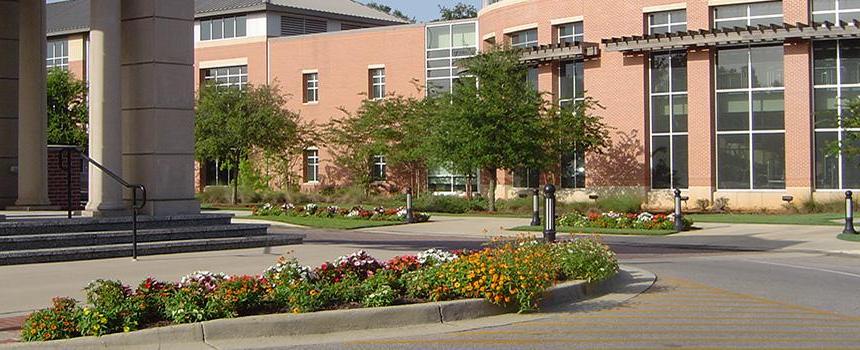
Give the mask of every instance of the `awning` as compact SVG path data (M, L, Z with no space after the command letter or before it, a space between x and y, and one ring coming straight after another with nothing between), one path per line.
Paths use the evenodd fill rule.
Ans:
M790 39L815 39L860 37L860 22L856 21L850 22L841 22L837 25L829 22L807 24L797 23L793 25L789 23L731 28L680 32L626 37L616 37L601 40L607 51L632 52L637 52L698 47L703 47L774 42L780 42Z
M584 42L571 43L561 43L537 46L522 50L521 61L528 63L540 63L554 61L582 59L599 56L599 44Z

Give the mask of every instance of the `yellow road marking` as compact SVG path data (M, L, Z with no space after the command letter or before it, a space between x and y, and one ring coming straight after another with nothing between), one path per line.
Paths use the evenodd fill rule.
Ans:
M467 338L435 339L373 340L349 342L355 344L428 344L452 343L467 344L519 345L526 344L533 345L539 343L564 343L568 344L585 343L631 343L656 342L723 343L733 344L738 343L772 344L779 343L847 343L856 342L858 339L816 338L700 338L656 338L640 339L632 338L628 339L606 338L556 338L547 339L537 339L533 338L521 339L485 339Z
M626 329L604 330L584 330L576 329L571 332L578 334L681 334L694 334L707 333L730 334L750 334L799 335L805 335L813 333L817 335L829 334L838 335L853 335L857 337L855 340L860 341L860 333L854 332L850 330L838 331L818 331L796 330L723 330L715 331L710 329L704 330L679 330L675 329L665 330L638 330ZM460 332L456 334L471 335L492 335L501 334L524 335L559 335L558 330L551 331L543 330L476 330Z
M853 320L849 320L833 318L821 318L799 317L738 317L716 316L700 316L694 315L692 316L674 317L672 318L689 319L716 320L755 320L759 321L778 320L791 320L814 321L836 321L844 323L847 322L856 323L859 328L860 326L860 322ZM582 315L577 315L564 315L558 316L558 318L569 319L611 319L615 318L636 319L654 319L654 316L642 315L598 315L594 314Z
M565 326L602 326L645 327L649 326L660 327L681 327L685 326L718 327L722 326L739 327L746 327L752 324L762 327L794 327L819 328L846 328L855 329L859 326L851 324L816 324L785 322L770 322L762 323L760 319L747 319L734 321L756 321L755 323L749 322L735 322L731 323L725 322L642 322L627 323L578 321L535 321L517 324L521 326L556 326L560 327Z

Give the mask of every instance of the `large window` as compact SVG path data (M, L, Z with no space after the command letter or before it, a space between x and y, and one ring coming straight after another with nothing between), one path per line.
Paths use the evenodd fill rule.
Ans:
M838 23L842 21L850 23L856 20L860 20L860 1L856 0L812 0L812 18L813 22L824 23L822 22Z
M780 45L722 49L717 52L716 87L717 167L717 189L785 189L785 143L784 118L783 47Z
M218 87L237 87L242 89L248 84L248 74L246 65L240 66L224 67L204 69L204 82L213 84Z
M243 16L234 16L201 20L200 23L200 40L202 41L242 37L246 37L246 16L242 15Z
M385 83L386 77L384 68L379 68L375 69L370 69L369 72L369 97L374 100L381 99L385 97Z
M650 59L650 119L651 141L651 186L655 189L686 188L688 175L688 123L687 74L686 67L687 56L685 51L653 53Z
M468 178L471 178L472 187L471 192L477 192L479 180L475 174L468 175L466 174L456 174L442 167L438 167L438 168L431 170L428 177L428 187L431 192L445 194L462 193L466 192L466 185L468 181Z
M522 168L513 170L513 187L522 188L538 188L540 185L540 172L536 170L527 168Z
M233 180L235 179L238 172L238 168L227 169L222 162L216 160L216 161L204 161L205 175L205 186L225 186L230 185Z
M687 30L687 25L686 10L676 10L674 11L669 11L657 12L649 14L648 17L649 34L661 34L678 32Z
M384 155L378 155L373 157L373 166L371 174L373 181L383 181L387 179L387 164L386 159Z
M584 33L583 30L583 22L574 22L556 26L557 33L558 43L579 43L583 42Z
M779 25L783 25L783 5L781 1L774 1L772 2L763 2L744 4L720 6L714 8L714 27L717 29L729 29L737 27L742 27L764 25L768 26L774 24Z
M316 149L307 149L304 153L305 172L304 177L307 183L315 182L319 182L319 151Z
M303 103L314 103L319 101L319 89L320 85L318 73L304 73L303 76Z
M56 68L68 69L68 63L69 59L68 50L68 40L51 40L47 42L47 54L46 67L51 68L58 67Z
M585 164L585 153L574 151L562 157L561 168L561 188L585 188L586 171Z
M530 29L511 33L509 36L512 48L527 48L539 45L538 44L537 29Z
M860 189L860 157L844 155L832 156L828 154L828 146L837 141L843 141L847 133L860 133L860 129L851 129L843 128L839 118L846 113L848 102L860 96L860 39L843 40L817 41L813 42L814 123L815 133L815 171L816 189Z
M460 75L457 61L463 58L474 56L478 49L477 30L475 21L462 23L435 25L429 25L426 30L427 39L426 62L427 94L438 94L450 92L453 85L457 82Z

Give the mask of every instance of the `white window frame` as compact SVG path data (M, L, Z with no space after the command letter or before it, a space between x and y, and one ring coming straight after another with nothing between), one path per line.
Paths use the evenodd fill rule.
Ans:
M383 181L387 180L387 163L385 155L375 155L373 158L373 176L374 180L379 181Z
M754 110L753 101L753 94L757 92L770 92L779 91L783 92L783 100L785 97L785 85L783 80L783 87L775 87L753 88L753 80L751 56L751 48L756 46L745 45L747 46L728 47L724 49L741 49L745 48L747 51L747 59L748 79L746 88L733 89L721 89L717 88L717 69L719 63L715 58L714 63L713 83L714 81L714 127L716 137L714 141L716 165L716 181L715 186L718 191L746 191L769 192L784 192L787 187L786 183L782 189L765 189L755 188L754 179L755 181L755 152L753 140L755 135L770 134L780 134L785 135L785 115L783 118L783 129L775 130L757 130L753 129L753 114ZM719 144L718 140L720 135L748 135L749 155L749 187L745 189L741 188L719 188L720 176L719 171L720 165L719 152L718 148ZM731 93L733 92L746 92L748 105L748 124L749 130L725 131L719 131L719 109L719 93ZM784 170L785 175L787 181L787 172ZM785 155L786 151L784 146L783 152ZM762 45L765 46L776 46L774 45Z
M379 68L370 68L370 75L370 98L373 100L379 100L384 98L386 94L386 72L384 66ZM380 92L377 96L377 88Z
M230 40L231 39L247 37L248 19L246 15L239 15L237 16L228 16L207 18L199 20L199 35L198 40L202 42L205 41ZM214 25L213 20L221 20L221 38L212 38L212 36ZM234 24L232 36L228 37L226 35L226 20L232 20ZM245 29L244 34L239 35L238 24L241 18L245 24ZM206 24L210 25L209 32L209 37L205 39L203 29Z
M837 95L837 118L838 126L834 128L820 128L814 127L813 134L813 148L814 148L816 144L815 138L819 132L824 132L837 133L837 140L841 143L843 141L845 132L860 132L860 128L844 128L841 122L843 111L847 106L842 97L842 90L849 88L856 88L860 89L860 83L846 84L842 84L842 63L841 50L842 40L832 40L837 42L836 51L836 84L823 84L815 85L815 79L813 74L812 81L813 85L812 94L812 102L814 107L814 98L816 89L836 89ZM826 188L820 189L816 188L816 191L831 191L860 190L853 188L845 188L844 181L844 156L841 151L838 157L838 188ZM814 72L814 54L811 58ZM813 162L813 167L816 165L818 160L814 158ZM813 149L814 157L817 152ZM820 40L823 41L831 41L829 40Z
M562 23L554 26L557 38L557 43L562 43L566 39L572 39L573 42L578 43L582 43L584 40L584 25L583 21L573 21L575 22ZM562 35L561 31L563 27L568 27L568 26L572 27L572 35ZM581 31L577 32L577 24L581 27Z
M304 179L306 183L319 183L319 167L320 163L319 150L318 148L309 148L305 150L305 179Z
M68 71L69 61L69 41L65 39L59 39L57 40L48 40L46 50L46 68L60 68ZM58 45L60 48L59 56L57 53Z
M229 66L205 68L203 69L204 73L204 82L212 82L215 87L237 87L240 89L244 89L248 83L248 78L247 65L237 65L235 66ZM228 69L228 74L224 75L221 75L217 72L222 69ZM230 73L229 71L235 68L239 68L239 73L237 74ZM230 78L237 78L239 82L229 82ZM218 83L218 79L226 79L227 83Z
M648 63L648 68L649 112L649 125L651 144L653 146L655 137L669 137L669 150L670 174L674 174L675 159L674 140L676 136L687 136L688 147L689 149L689 114L688 116L687 131L680 132L674 130L674 98L682 96L687 97L689 86L687 90L683 91L673 91L673 69L671 57L669 61L668 74L669 86L667 92L656 92L652 91L653 84L652 63L653 56L649 54ZM669 132L654 132L654 113L653 102L655 97L668 97L669 111ZM662 190L666 188L655 188L653 172L654 166L653 149L649 155L650 174L651 180L650 185L652 189L657 189ZM675 178L670 176L670 189L676 189ZM654 52L651 54L672 54L679 51L666 51ZM689 171L689 155L688 157L688 173ZM689 187L689 174L687 180ZM687 189L685 187L679 189ZM689 98L687 104L689 105Z
M511 48L517 49L520 48L527 48L531 47L538 46L539 41L538 37L539 37L537 28L532 28L528 29L512 32L507 34L508 40L511 44ZM532 32L534 33L534 37L532 38L528 35L526 35L526 41L517 44L513 43L513 37L515 36L527 34Z
M453 88L455 81L461 76L452 72L457 69L456 62L461 59L472 57L479 51L480 41L478 37L479 29L477 22L460 22L437 25L428 25L425 31L425 38L431 28L448 27L449 39L448 47L430 49L425 44L425 74L427 87L424 93L429 96L431 93L431 84L435 81L447 81L449 87ZM475 45L455 45L453 32L454 26L464 25L469 24L474 25L475 41ZM475 54L463 55L454 55L455 51L462 51L471 49ZM444 56L429 58L431 52L448 52ZM432 68L430 66L432 62L441 62L442 64ZM431 72L440 72L438 76L430 77ZM448 64L444 64L446 60Z
M568 62L572 62L580 64L583 64L582 60L575 60L573 61L563 61L559 63L557 78L557 81L559 89L559 95L558 103L559 107L563 107L564 104L570 102L574 103L580 102L584 100L584 93L582 97L577 97L578 92L576 85L576 71L574 68L574 73L573 94L572 93L573 98L561 98L562 94L561 90L562 82L563 76L562 78L561 72L564 67ZM584 83L584 75L582 78Z
M318 103L320 98L320 87L319 72L307 72L303 74L303 84L304 92L303 96L305 104L311 104Z
M828 22L835 24L837 24L842 21L841 16L843 14L856 13L856 17L860 18L860 8L850 9L841 9L840 4L840 0L833 0L835 1L833 10L822 10L816 11L813 6L814 1L810 0L809 2L812 15L813 22L816 15L830 15L831 17Z
M720 28L719 22L746 20L746 25L749 26L753 20L773 18L784 18L784 10L781 10L779 14L765 15L759 15L753 16L751 13L751 6L764 3L779 3L782 7L782 0L777 1L772 1L751 3L730 5L717 6L713 7L713 10L711 14L714 28ZM736 6L746 6L746 16L725 18L717 19L717 10L722 7L733 7Z
M655 29L660 28L666 28L668 33L677 32L680 30L674 30L672 29L683 25L684 29L679 31L686 31L687 26L688 22L687 23L686 9L679 9L677 10L663 11L647 13L648 29L648 34L653 34ZM663 24L655 24L651 23L653 15L661 14L666 12L667 16L667 23ZM675 22L673 19L673 13L681 12L681 11L685 12L685 17L684 21Z

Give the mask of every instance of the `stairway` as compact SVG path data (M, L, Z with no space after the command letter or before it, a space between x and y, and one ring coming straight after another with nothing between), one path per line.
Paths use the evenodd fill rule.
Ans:
M127 217L112 218L30 219L0 222L0 265L5 265L128 257L132 256L132 242L131 219ZM232 215L216 214L161 217L138 217L138 255L149 255L236 249L301 244L304 236L300 234L267 234L268 224L231 224Z

